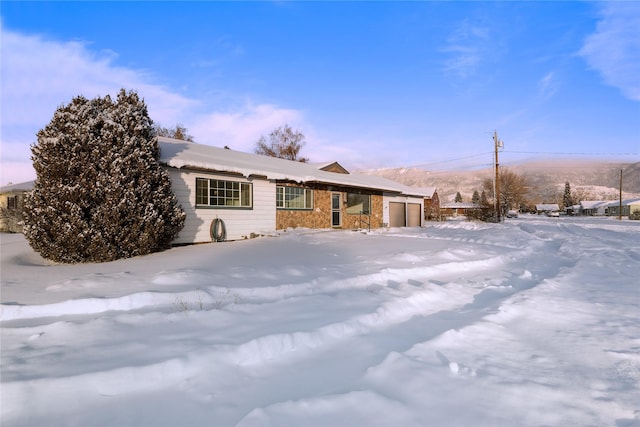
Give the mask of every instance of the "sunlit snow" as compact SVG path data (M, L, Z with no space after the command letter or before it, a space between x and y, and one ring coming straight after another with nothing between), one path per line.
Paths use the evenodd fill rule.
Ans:
M21 235L1 235L2 277L1 426L632 426L640 426L640 222L607 218L550 218L524 215L501 224L457 222L430 223L427 227L371 231L291 230L251 240L180 247L156 254L104 264L50 265L31 251Z

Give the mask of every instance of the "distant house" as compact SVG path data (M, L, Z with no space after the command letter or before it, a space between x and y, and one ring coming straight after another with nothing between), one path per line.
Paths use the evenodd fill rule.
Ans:
M10 184L6 186L0 187L0 232L22 232L22 216L25 194L31 191L34 185L34 180L16 184Z
M610 202L611 201L605 201L600 200L596 201L580 201L580 215L591 216L602 216L606 214L606 210Z
M227 240L235 240L289 228L328 228L351 229L416 226L423 226L424 198L433 194L425 194L424 190L408 186L377 176L353 174L337 163L310 164L253 154L162 137L158 137L161 163L169 173L174 191L187 216L184 227L174 242L178 244L211 241L223 223Z
M608 202L606 209L606 215L611 216L629 216L632 212L632 208L635 210L640 210L640 199L636 198L634 199L628 199L620 201ZM620 214L620 205L622 203L622 210Z
M469 215L474 212L477 212L483 209L481 205L473 203L455 202L451 202L447 203L442 203L440 206L440 214L444 217L450 217L465 216Z
M536 213L539 215L543 214L550 215L554 215L559 213L560 209L558 204L536 204Z
M581 207L580 204L576 204L568 207L565 207L565 213L568 215L579 215Z

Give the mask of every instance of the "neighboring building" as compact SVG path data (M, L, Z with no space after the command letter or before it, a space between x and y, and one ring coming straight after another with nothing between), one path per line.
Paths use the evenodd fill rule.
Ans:
M431 195L420 189L406 186L378 176L352 174L336 162L317 164L311 164L252 154L162 137L158 137L161 164L167 168L172 181L172 187L187 216L184 227L175 240L177 244L212 241L212 227L223 220L227 239L235 240L289 228L337 228L352 229L390 227L423 226L424 198Z
M0 188L0 232L22 232L22 216L25 194L33 189L34 181L29 181L24 183L14 184L10 184Z
M611 201L580 201L580 210L579 214L589 216L601 216L606 214L606 209Z
M554 216L559 213L560 209L558 204L536 204L536 212L538 215L543 214L551 215Z
M422 189L426 195L424 198L424 218L427 220L440 220L441 218L440 205L439 196L435 187L427 187Z
M440 205L440 212L441 216L446 217L456 217L460 215L465 216L469 215L474 212L480 212L483 208L481 205L473 203L457 202L451 202L449 203L444 203Z
M628 217L631 213L633 208L636 210L640 210L640 199L630 199L622 200L622 212L620 215L620 201L614 201L608 202L606 209L606 215L611 216L624 216Z

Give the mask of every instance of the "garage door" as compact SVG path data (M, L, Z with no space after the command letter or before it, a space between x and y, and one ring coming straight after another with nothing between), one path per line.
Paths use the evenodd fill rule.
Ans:
M408 210L408 227L417 227L421 226L421 216L422 210L420 204L410 203L407 204Z
M389 202L389 227L404 227L406 224L406 220L405 203Z

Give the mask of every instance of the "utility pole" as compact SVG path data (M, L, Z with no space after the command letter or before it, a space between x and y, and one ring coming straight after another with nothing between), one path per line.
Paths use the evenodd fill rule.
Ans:
M500 193L499 170L498 149L503 147L503 142L498 139L497 131L495 131L493 136L495 151L495 172L494 195L494 206L497 216L497 221L500 222L501 220Z
M622 220L622 182L623 170L621 169L620 173L620 177L619 196L619 220Z

